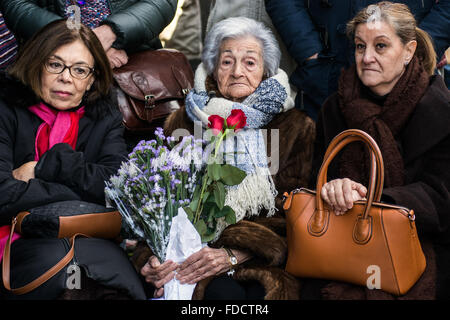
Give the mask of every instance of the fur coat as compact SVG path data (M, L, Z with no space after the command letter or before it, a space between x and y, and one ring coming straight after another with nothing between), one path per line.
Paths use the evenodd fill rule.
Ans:
M268 156L275 152L279 152L279 169L272 177L278 192L276 199L277 213L271 217L265 217L264 213L250 219L244 219L233 225L228 226L222 233L218 240L209 246L219 248L223 246L249 252L253 255L252 259L240 265L235 269L234 278L239 281L254 280L259 281L265 289L265 299L272 300L299 299L299 286L296 278L284 271L285 262L287 257L286 227L282 205L282 194L302 186L307 186L311 168L315 126L314 122L302 112L296 109L292 109L277 115L262 129L279 129L279 150L270 150L271 142L271 133L268 134L267 151ZM164 127L165 135L169 135L175 130L180 128L187 129L192 135L194 131L194 125L187 115L184 106L167 118ZM133 260L138 271L146 262L151 253L148 247L142 246L135 254ZM197 285L193 295L193 299L203 299L205 289L213 277L200 281Z

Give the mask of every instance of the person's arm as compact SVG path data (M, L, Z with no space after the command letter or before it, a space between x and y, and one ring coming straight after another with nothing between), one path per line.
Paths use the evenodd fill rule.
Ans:
M279 33L291 56L300 64L306 60L316 57L318 53L322 51L323 47L318 31L316 30L303 0L299 1L291 0L265 0L266 10Z
M9 29L14 33L17 38L22 38L27 41L37 31L49 23L62 18L62 17L53 12L47 10L38 6L37 1L27 0L0 0L0 11L2 12Z
M445 51L450 45L450 0L439 0L434 3L432 8L428 14L423 18L419 25L420 28L429 33L433 40L433 41L437 55L437 59L440 60L442 57Z
M436 235L444 233L450 234L450 216L449 212L450 204L450 136L447 137L426 154L423 160L423 168L415 179L409 183L403 186L387 188L383 190L382 200L386 202L406 207L414 210L416 218L416 223L419 231L432 233Z
M14 159L15 149L19 147L15 144L16 136L17 120L12 109L0 102L0 224L6 224L10 223L12 217L22 210L26 210L38 206L43 205L52 201L69 200L80 200L80 196L70 188L62 184L49 182L39 179L31 179L27 182L14 178L13 174L13 170L18 169L14 165Z
M106 117L101 121L110 122L110 126L103 132L103 136L93 136L92 139L102 139L101 146L97 153L95 161L87 160L83 152L75 151L67 144L63 143L57 144L47 151L38 162L35 169L35 174L37 179L63 184L69 187L86 200L91 200L97 202L104 202L104 192L105 182L111 175L115 174L120 166L121 162L126 160L127 153L126 146L123 136L122 118L120 113Z
M143 43L147 43L158 36L161 32L172 20L175 14L177 7L177 0L141 0L127 8L117 12L113 12L108 18L102 21L101 25L107 24L113 31L117 38L112 45L113 48L131 51L139 46Z

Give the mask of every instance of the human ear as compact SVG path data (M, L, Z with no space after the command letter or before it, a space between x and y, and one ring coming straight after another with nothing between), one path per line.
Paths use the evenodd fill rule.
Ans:
M405 60L404 62L406 66L411 60L414 55L415 52L417 47L417 42L416 40L412 40L406 44L405 47Z

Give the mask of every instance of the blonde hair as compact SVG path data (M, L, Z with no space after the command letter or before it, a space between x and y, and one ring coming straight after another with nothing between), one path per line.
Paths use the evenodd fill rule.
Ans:
M347 36L352 40L354 39L356 28L359 24L364 23L378 22L382 21L388 23L395 31L397 35L401 40L404 45L414 40L417 41L417 47L414 55L419 58L426 72L430 75L434 74L437 56L433 46L431 38L428 33L418 27L414 17L407 5L393 2L383 1L376 4L371 5L357 13L353 19L347 23Z

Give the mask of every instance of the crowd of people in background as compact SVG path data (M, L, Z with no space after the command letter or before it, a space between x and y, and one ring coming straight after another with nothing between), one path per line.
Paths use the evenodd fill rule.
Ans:
M214 0L190 0L56 1L0 0L0 241L6 235L11 218L19 211L62 200L79 200L105 204L104 182L118 170L127 153L122 117L114 95L112 70L126 65L130 53L172 47L186 54L195 74L194 87L186 96L185 105L166 118L164 131L167 136L180 127L192 131L194 121L201 121L213 114L227 115L236 106L246 114L248 131L241 131L252 147L244 152L266 158L270 151L259 133L261 129L279 129L279 170L267 180L261 180L254 168L247 168L246 188L254 192L237 192L243 203L252 203L244 197L256 193L265 198L266 208L245 208L238 222L225 228L221 237L189 258L185 264L159 261L144 243L138 243L130 260L118 244L102 239L81 239L77 246L79 264L84 265L82 290L64 290L65 274L60 274L29 294L17 297L1 288L0 297L10 299L146 299L162 297L164 284L176 276L182 283L197 283L193 299L394 299L388 293L333 281L296 278L284 270L287 250L281 195L299 187L314 188L326 148L335 135L353 127L369 133L379 145L385 162L385 184L381 201L414 209L421 243L428 263L425 273L403 299L450 299L450 95L449 90L450 0L397 1L321 0ZM357 144L345 149L329 170L329 180L320 191L322 197L337 214L345 214L355 202L366 197L370 160ZM18 238L13 243L15 272L12 281L16 287L32 280L66 253L65 239L36 239ZM72 17L71 6L80 8L81 27L69 29L66 21ZM170 38L161 40L160 35L174 18L177 10L182 10ZM228 276L230 251L239 266L233 276ZM109 261L98 261L97 255Z

